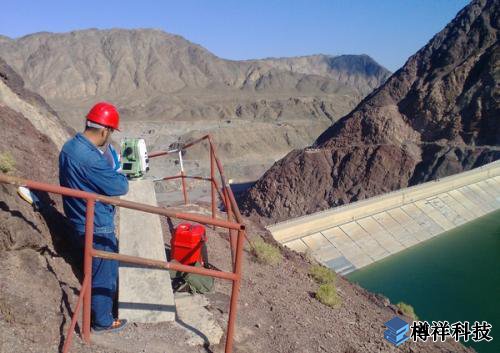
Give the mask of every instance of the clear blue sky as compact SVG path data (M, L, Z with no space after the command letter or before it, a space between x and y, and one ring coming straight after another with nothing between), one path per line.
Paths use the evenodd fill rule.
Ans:
M106 1L43 0L37 1L16 0L2 2L0 14L0 34L14 38L39 31L64 32L78 29L95 28L156 28L180 35L191 41L201 45L220 57L231 59L244 59L304 55L320 53L329 54L367 54L392 71L402 66L408 57L424 45L454 17L469 1L463 0L307 0L300 1L250 0L231 1L203 0L194 1L184 0L170 1L166 0Z

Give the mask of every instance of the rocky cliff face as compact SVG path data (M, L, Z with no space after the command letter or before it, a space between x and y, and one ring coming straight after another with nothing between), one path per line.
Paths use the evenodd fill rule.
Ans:
M60 343L62 329L69 318L68 309L74 301L79 285L71 266L73 255L71 247L66 241L70 229L61 211L61 201L59 197L50 196L44 193L37 193L47 206L41 212L37 212L17 195L15 187L0 183L0 345L2 352L31 351L47 351L48 347L57 348ZM50 107L40 96L24 88L23 80L0 58L0 156L3 172L58 185L58 175L57 162L58 148L69 136L69 132L61 123Z
M499 84L500 80L498 32L500 27L499 6L498 1L474 1L460 12L453 21L412 57L378 89L368 96L351 112L322 133L311 148L293 151L273 166L243 198L242 203L247 210L269 218L268 222L282 220L369 197L400 188L467 170L500 158L500 137Z

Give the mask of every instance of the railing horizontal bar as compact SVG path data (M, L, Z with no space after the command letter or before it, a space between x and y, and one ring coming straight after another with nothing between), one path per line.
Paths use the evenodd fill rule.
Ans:
M244 224L242 224L215 219L205 216L188 213L178 213L170 211L164 208L158 207L121 199L109 197L93 193L86 192L65 187L28 180L12 176L0 175L0 182L3 182L19 186L25 186L32 189L44 191L68 196L86 199L93 199L102 202L126 208L138 210L173 218L177 218L190 221L238 230L240 229L244 229Z
M148 158L153 158L169 154L176 153L180 150L186 149L208 138L208 135L206 135L194 141L193 141L178 148L173 150L163 151L156 151L148 153Z
M229 280L236 280L238 275L228 272L211 270L201 267L197 267L162 261L120 254L93 249L92 256L102 258L116 260L127 263L136 264L145 266L177 271L193 273L208 276Z
M159 179L160 180L169 180L182 178L182 175L176 175L174 176L170 176Z
M199 143L208 138L208 135L204 135L204 136L187 144L183 145L181 149L185 149L190 147L198 143Z
M176 153L180 150L176 149L172 149L174 150L162 151L157 151L149 152L148 154L148 158L152 158L161 156L171 154Z
M207 177L185 175L184 178L190 179L194 179L207 181L211 181L211 179ZM170 176L157 179L156 180L158 181L163 180L167 180L178 179L184 177L181 175L177 175L173 176Z
M207 177L197 176L193 176L185 175L185 178L194 179L207 181L211 181L211 179Z

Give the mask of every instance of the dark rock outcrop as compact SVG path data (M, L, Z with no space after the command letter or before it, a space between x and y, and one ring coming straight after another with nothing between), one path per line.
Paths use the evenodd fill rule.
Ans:
M277 221L313 212L467 170L500 158L499 63L500 50L498 40L500 22L498 1L479 0L473 2L458 13L455 19L414 55L378 89L368 96L349 114L339 120L319 136L313 148L293 151L271 168L242 198L241 203L248 213L255 213L268 218L267 222Z
M79 287L78 279L73 268L78 253L67 240L71 229L61 211L61 199L52 195L36 192L46 207L37 212L17 195L15 186L0 184L0 341L4 352L27 351L47 351L47 347L61 347L63 330L69 319L69 314ZM10 174L54 184L58 184L58 175L57 162L58 148L49 136L39 131L27 118L0 99L0 153L2 158L12 160ZM5 85L34 111L44 111L51 115L52 109L40 96L24 88L23 80L0 58L0 78Z

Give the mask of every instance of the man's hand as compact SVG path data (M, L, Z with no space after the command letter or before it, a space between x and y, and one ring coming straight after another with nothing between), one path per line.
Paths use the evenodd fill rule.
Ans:
M120 172L122 171L122 169L119 155L111 144L108 144L107 148L106 149L103 154L103 155L106 159L110 165L115 171Z

